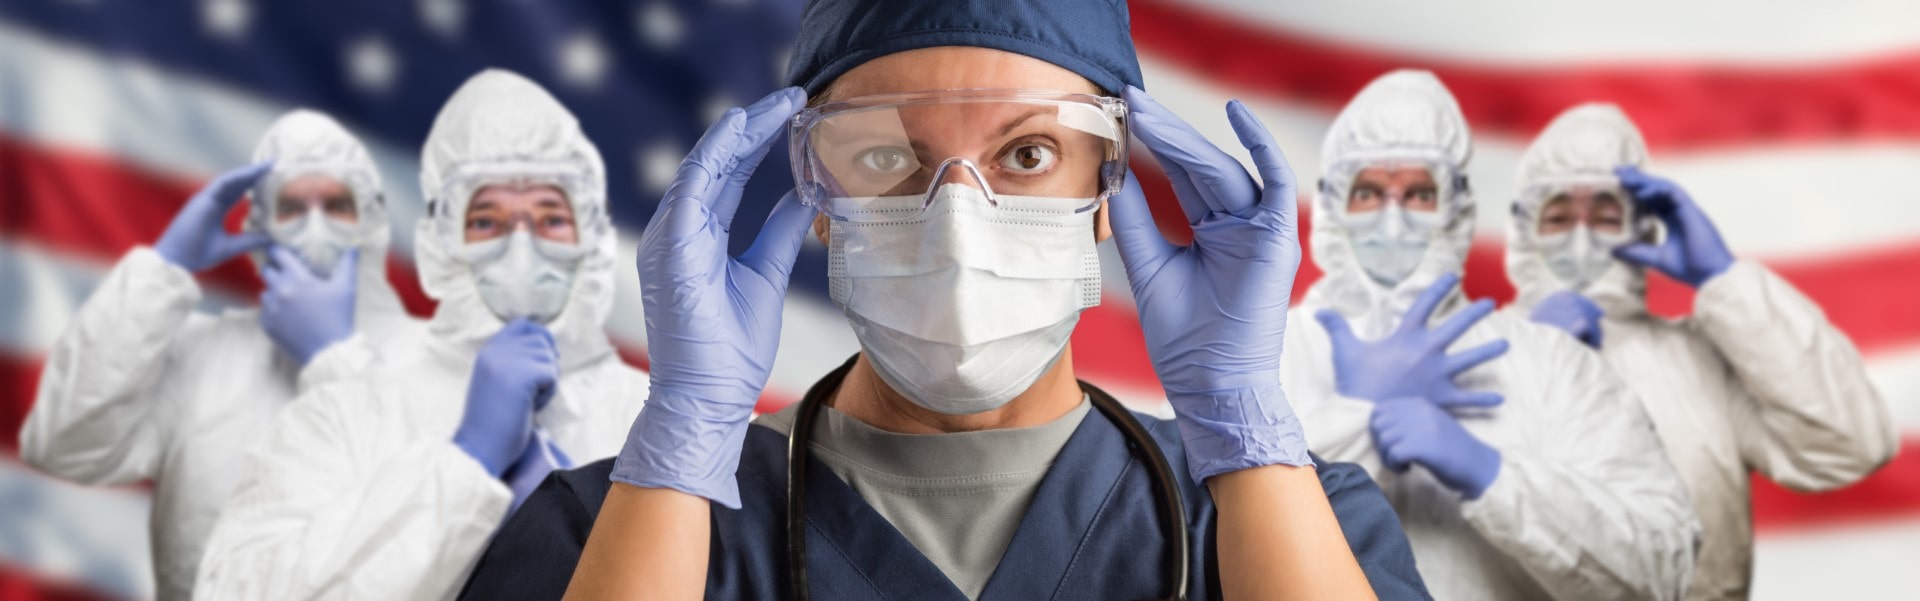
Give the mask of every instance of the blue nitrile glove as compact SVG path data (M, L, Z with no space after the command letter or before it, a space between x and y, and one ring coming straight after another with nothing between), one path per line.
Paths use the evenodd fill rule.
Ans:
M1618 247L1614 252L1615 257L1630 264L1651 267L1674 279L1685 283L1697 289L1707 281L1730 268L1735 260L1713 223L1684 190L1670 180L1648 175L1630 165L1615 170L1623 188L1632 195L1639 213L1657 216L1666 227L1666 238L1658 245L1641 242Z
M1500 471L1501 453L1466 431L1444 405L1413 396L1377 402L1371 415L1370 428L1376 446L1386 467L1403 472L1411 463L1425 466L1440 482L1468 499L1478 499L1496 479Z
M574 467L571 459L551 441L544 432L535 428L520 457L500 476L511 492L512 498L509 512L515 511L552 471Z
M259 319L264 330L275 343L303 366L327 347L351 336L354 328L355 295L358 249L350 249L341 256L329 279L314 274L297 254L276 244L269 249L269 263L262 273L266 286L260 297L261 307Z
M640 487L674 489L732 508L740 508L736 472L748 423L774 361L791 269L815 214L791 192L778 201L754 244L738 258L728 256L729 227L747 181L793 115L805 104L805 92L795 87L772 93L746 109L730 109L703 136L683 163L643 234L638 251L638 266L649 347L651 391L610 474L612 480Z
M272 240L265 232L227 233L224 229L224 219L229 210L272 166L272 162L264 162L224 173L208 184L189 199L154 246L155 251L168 261L190 272L198 272L217 266L242 253L266 247Z
M1240 163L1136 88L1126 90L1132 131L1162 163L1195 234L1188 247L1173 246L1159 233L1138 183L1129 173L1124 189L1110 199L1111 221L1154 367L1177 417L1192 474L1199 482L1218 474L1274 464L1312 465L1303 431L1281 388L1279 368L1290 295L1301 253L1295 224L1297 181L1272 137L1245 106L1236 101L1227 105L1228 118L1261 174L1265 186L1256 183Z
M1458 275L1445 274L1419 295L1396 329L1380 340L1360 341L1342 316L1328 308L1315 314L1330 336L1337 391L1343 396L1380 402L1401 398L1421 398L1444 405L1491 406L1503 401L1498 393L1464 391L1455 386L1453 376L1505 353L1509 344L1504 340L1496 340L1449 356L1446 349L1470 328L1494 309L1491 301L1479 300L1430 330L1426 325L1434 311L1458 282Z
M465 410L453 440L456 445L479 462L497 479L522 455L532 435L534 414L551 400L559 374L557 352L551 334L543 326L524 318L518 318L509 322L483 345L478 354L467 393Z
M1601 322L1604 312L1598 305L1575 291L1564 290L1548 296L1535 306L1530 315L1532 321L1564 330L1582 342L1595 349L1601 348L1602 338Z

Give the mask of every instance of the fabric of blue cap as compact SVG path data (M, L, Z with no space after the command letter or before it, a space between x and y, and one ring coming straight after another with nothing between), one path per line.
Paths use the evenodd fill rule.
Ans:
M1126 85L1144 87L1130 31L1126 0L811 0L805 10L788 71L788 83L815 95L840 75L872 59L899 52L936 46L967 46L1005 50L1043 60L1080 74L1109 92L1118 94Z

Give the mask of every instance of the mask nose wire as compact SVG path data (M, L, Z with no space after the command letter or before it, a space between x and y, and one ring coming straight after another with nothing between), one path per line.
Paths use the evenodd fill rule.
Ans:
M998 208L997 198L991 187L976 165L971 160L959 157L953 157L942 162L936 169L923 198L923 208L930 206L937 190L946 183L965 184L957 178L970 174L977 188L981 190L990 207ZM957 166L964 169L964 173L952 173L956 181L948 182L950 172Z

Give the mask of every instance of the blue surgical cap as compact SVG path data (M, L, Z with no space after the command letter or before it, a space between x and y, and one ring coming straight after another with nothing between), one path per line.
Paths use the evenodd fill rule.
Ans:
M939 46L966 46L996 49L1034 57L1073 71L1113 94L1128 86L1144 87L1131 35L1126 0L811 0L805 10L788 71L787 81L815 95L840 75L872 59L904 51Z

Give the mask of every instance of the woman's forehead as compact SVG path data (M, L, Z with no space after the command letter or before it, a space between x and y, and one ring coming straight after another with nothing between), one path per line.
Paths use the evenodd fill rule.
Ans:
M911 50L880 57L862 64L836 79L826 89L826 94L835 101L864 96L946 89L1026 89L1049 90L1073 93L1104 93L1087 79L1060 66L1020 54L1000 50L974 47L946 46Z

